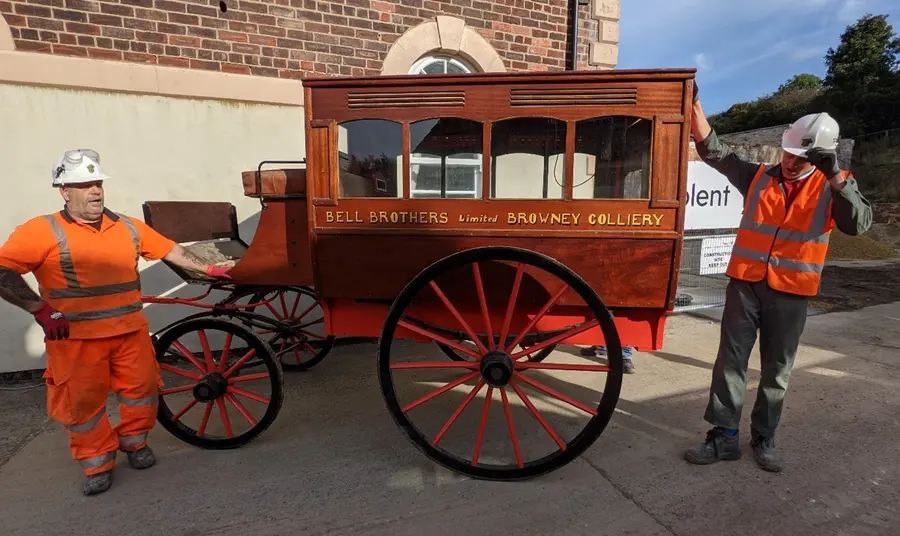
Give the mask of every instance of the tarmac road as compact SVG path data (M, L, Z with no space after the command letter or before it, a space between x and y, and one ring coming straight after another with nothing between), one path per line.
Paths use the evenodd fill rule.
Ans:
M64 431L43 417L43 388L27 391L0 391L0 535L212 536L221 534L274 535L604 535L685 535L719 533L766 535L896 535L900 512L900 302L861 310L810 316L777 442L786 455L786 472L774 476L754 466L747 436L755 383L748 395L742 434L744 459L705 467L690 466L681 459L683 448L703 439L707 427L702 418L719 325L708 319L677 315L668 324L665 352L634 355L638 374L625 377L622 396L609 428L587 453L562 469L531 481L512 483L475 481L439 468L412 446L394 425L383 404L374 371L374 344L338 348L310 373L287 373L285 404L275 424L256 441L235 451L205 451L183 444L159 426L150 437L160 461L149 471L133 471L121 455L112 490L98 497L82 497L80 470L69 458ZM758 354L751 359L751 381L756 382Z

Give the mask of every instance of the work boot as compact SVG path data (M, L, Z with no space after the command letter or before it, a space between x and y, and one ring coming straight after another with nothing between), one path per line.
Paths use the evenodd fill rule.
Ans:
M155 455L148 445L138 450L126 452L129 463L134 469L145 469L153 466L156 462Z
M87 496L95 495L106 491L110 488L112 480L112 469L104 472L92 475L86 476L83 486L83 493Z
M685 460L693 464L704 465L714 463L721 460L733 461L740 459L742 455L739 443L739 437L736 433L733 437L727 435L724 430L718 427L715 427L708 431L705 442L703 444L692 447L685 451L684 456Z
M761 469L772 472L781 472L783 467L781 459L775 447L774 438L763 436L753 431L751 442L756 463Z

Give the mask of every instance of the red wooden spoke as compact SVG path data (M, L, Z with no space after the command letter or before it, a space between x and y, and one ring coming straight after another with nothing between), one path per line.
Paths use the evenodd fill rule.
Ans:
M541 414L519 386L510 381L509 385L517 394L536 419L548 433L561 450L566 451L566 445Z
M242 357L233 365L226 371L222 375L227 378L246 363L249 359L253 357L256 353L255 349L252 349L248 352Z
M318 339L322 339L326 338L318 334L302 329L298 329L298 331L304 334L308 337L312 337Z
M293 315L289 318L298 320L302 319L305 315L312 311L318 304L319 303L315 302L306 309L301 314L296 316Z
M485 381L481 379L472 390L463 402L450 417L432 441L432 446L436 446L440 440L445 434L463 411L474 398L483 385L485 385Z
M233 437L233 433L228 413L227 408L222 398L216 399L216 404L219 410L220 415L225 429L226 437L230 438Z
M266 303L267 308L273 313L278 320L283 321L286 319L282 318L270 303Z
M523 469L524 465L522 459L518 441L516 435L506 390L504 387L500 389L503 407L509 430L514 453L518 467Z
M478 370L480 364L468 361L460 362L453 361L451 362L446 362L440 361L438 362L425 362L403 363L395 363L390 365L390 369L397 370L420 369L445 369L460 368L472 370Z
M473 453L472 462L472 466L477 464L484 437L484 433L492 399L493 387L489 385L483 408L482 413Z
M473 274L476 284L476 289L478 296L481 310L486 329L485 333L489 335L489 350L496 350L497 347L493 337L493 331L491 323L489 311L486 300L479 264L477 262L473 264Z
M296 327L298 328L302 328L310 326L315 324L319 324L324 323L324 317L322 317L315 320L297 325Z
M506 352L511 353L514 348L521 342L527 333L531 330L559 299L562 295L569 287L565 284L544 306L534 317L524 329L520 332L512 343L507 347Z
M195 405L199 402L195 399L192 399L184 408L172 417L172 422L176 422L188 411Z
M201 424L198 430L198 436L203 437L206 427L208 424L212 409L213 405L212 401L206 404L206 409L204 410L204 414L202 419Z
M173 366L165 363L160 363L159 365L160 369L170 372L180 376L185 377L194 381L200 381L201 376Z
M294 303L290 314L290 318L296 318L295 314L296 314L297 307L298 309L300 299L302 295L301 293L296 293L296 295ZM299 317L302 318L303 314ZM315 301L314 304L315 306Z
M226 400L233 404L238 411L248 422L252 426L256 426L257 422L253 416L249 412L240 402L236 397L229 393L226 393L225 396Z
M290 318L289 317L288 309L284 298L284 292L280 292L278 293L279 297L279 301L282 307L282 310L285 316L283 317L286 319Z
M514 372L513 375L518 379L545 393L571 405L594 416L597 416L597 410L577 401L566 395L561 393L546 385L523 375L518 372Z
M528 348L510 355L513 360L517 360L523 357L527 357L536 352L578 334L593 328L599 324L598 319L593 319L578 327L570 330L538 343Z
M296 364L301 364L302 360L301 354L300 353L297 348L296 343L292 348L292 352L295 358ZM292 336L292 340L294 340L293 338Z
M448 391L465 382L478 376L481 372L477 371L466 375L434 391L408 404L402 408L402 412L405 413L426 402Z
M176 340L172 344L175 348L199 370L203 373L207 372L202 363L198 360L196 356L182 344Z
M226 364L228 360L231 343L234 335L230 332L228 332L223 346L223 349L218 366L216 367L215 371L220 372L224 371Z
M307 342L304 342L303 345L306 349L314 355L317 353L317 350L313 347Z
M466 321L446 296L440 289L436 282L430 280L429 285L450 312L457 320L482 354L487 353L487 349Z
M245 376L239 376L228 378L228 384L235 384L233 383L252 381L264 379L268 379L271 375L267 372L263 373L250 374Z
M240 395L252 400L262 403L266 404L270 404L270 398L236 387L229 385L228 392Z
M166 395L189 391L193 390L194 385L187 385L178 387L161 390L159 394L162 396L166 396Z
M213 359L212 353L210 348L208 339L205 333L205 330L199 330L199 336L201 345L204 355L206 367L206 371L210 372L215 370L215 365Z
M573 371L596 372L610 372L609 366L605 365L585 365L579 364L557 363L555 364L539 362L531 363L525 362L523 363L515 363L515 369L518 370L532 369L545 370L566 370Z
M266 334L273 333L277 332L275 330L267 329L261 329L256 332L259 334Z
M434 341L439 342L447 346L463 353L471 357L476 360L480 360L482 356L472 350L463 346L440 335L431 332L406 321L402 319L398 321L398 326L402 327L409 330L424 336Z
M517 297L524 271L524 264L518 262L517 267L517 272L515 277L502 327L500 338L498 342L498 347L502 347L505 343L508 334Z

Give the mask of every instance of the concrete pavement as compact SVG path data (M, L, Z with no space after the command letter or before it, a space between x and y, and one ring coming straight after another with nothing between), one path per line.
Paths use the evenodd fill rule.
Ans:
M687 315L671 318L664 352L634 355L639 374L625 377L622 396L609 428L585 455L550 475L517 484L464 479L433 464L403 437L384 408L374 371L374 344L338 348L309 374L286 374L286 400L276 423L255 442L234 451L204 451L183 444L159 427L150 436L161 462L144 473L131 470L122 455L112 490L98 497L81 496L79 469L69 459L64 431L43 418L43 388L30 391L0 391L4 411L0 423L0 532L5 536L75 534L130 536L243 534L264 535L548 535L686 535L715 533L867 536L895 534L900 518L900 352L900 302L852 312L811 316L791 384L778 441L787 461L786 472L774 476L755 467L748 444L749 412L758 375L758 354L754 353L742 438L746 456L740 461L704 467L689 466L680 458L684 448L703 439L707 426L702 417L718 336L717 322Z

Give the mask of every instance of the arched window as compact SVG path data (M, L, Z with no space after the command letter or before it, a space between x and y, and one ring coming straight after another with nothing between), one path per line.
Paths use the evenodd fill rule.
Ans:
M476 72L476 69L462 59L450 56L428 55L418 60L410 69L410 74L429 74L433 75L452 74L463 74Z

